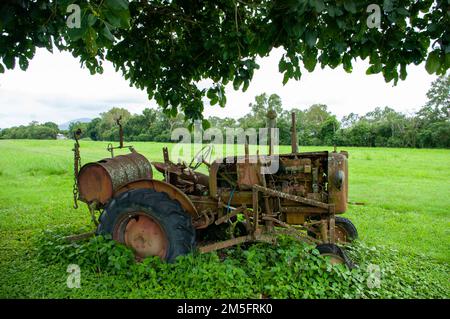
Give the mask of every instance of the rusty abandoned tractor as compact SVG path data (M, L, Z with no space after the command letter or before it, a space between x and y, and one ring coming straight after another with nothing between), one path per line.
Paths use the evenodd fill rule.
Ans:
M348 219L336 216L346 211L348 194L348 152L298 152L294 113L291 127L292 153L278 155L279 167L277 173L263 174L261 168L268 164L273 147L269 138L269 156L249 155L248 144L245 144L245 155L228 157L208 163L206 159L212 150L210 146L204 147L189 165L185 163L174 163L170 160L167 148L163 148L164 162L152 162L129 146L123 146L122 127L119 120L120 134L120 146L107 145L112 157L85 165L80 169L77 137L75 145L75 204L77 199L86 203L97 226L96 234L110 235L113 239L130 247L138 260L150 256L157 256L171 262L179 255L186 254L196 248L201 252L209 252L248 242L264 242L275 243L278 234L290 234L296 238L317 246L320 253L329 256L332 263L351 264L344 251L335 243L347 243L357 237L356 228ZM128 148L131 153L114 157L114 149ZM208 175L195 171L202 163L210 170ZM163 180L153 179L152 167L163 174ZM268 129L275 127L274 117L268 114ZM203 155L201 162L198 155Z

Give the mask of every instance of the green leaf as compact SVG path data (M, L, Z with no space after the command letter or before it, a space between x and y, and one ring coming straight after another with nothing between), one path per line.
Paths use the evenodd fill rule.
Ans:
M172 117L176 117L178 113L178 111L176 107L172 107L169 111L170 116Z
M323 0L310 0L310 4L314 7L316 12L318 13L322 12L325 8L325 5Z
M315 68L317 63L317 59L316 52L305 52L303 56L303 62L305 67L309 72L313 72Z
M389 12L393 11L393 4L392 0L384 0L383 3L383 10L387 12Z
M445 45L445 52L446 54L450 53L450 44L446 44L448 45Z
M343 57L342 61L344 69L347 73L351 73L352 71L351 55L347 54L346 53Z
M426 26L428 27L426 28L428 32L432 33L436 31L437 30L439 26L435 23L432 23Z
M428 56L425 67L427 71L429 74L433 74L437 72L440 66L440 59L439 52L437 51L432 51Z
M336 19L336 23L340 29L345 29L346 23L344 19L342 18L338 19Z
M127 0L106 0L105 3L108 7L112 8L112 9L120 11L121 10L128 10L129 4Z
M345 0L344 2L344 6L345 10L349 11L349 12L354 14L355 13L357 12L356 7L355 1L353 0Z
M290 78L288 72L285 72L284 74L283 80L282 82L284 86L287 82L288 82Z
M102 28L102 33L100 33L108 39L108 40L113 41L114 41L114 37L110 31L110 30L106 24L105 25L103 29Z
M33 46L29 46L29 49L28 50L24 52L24 54L28 59L32 59L34 57L35 51L35 47Z
M107 11L106 16L107 21L114 27L117 28L129 28L130 26L130 15L129 11Z
M240 78L236 77L233 81L233 87L235 90L239 90L240 85L241 87L242 81Z
M227 50L223 50L222 55L223 59L226 60L227 60L229 55ZM209 47L205 45L205 48L209 50L210 47ZM209 43L208 41L205 43ZM212 43L211 41L210 43Z
M221 95L223 96L219 99L219 104L221 108L222 106L222 108L226 106L227 99L225 95Z
M5 71L5 70L2 64L0 62L0 73L4 73Z
M106 0L105 3L107 10L104 12L107 20L115 27L128 28L130 27L130 13L128 9L128 1L122 0Z
M302 75L301 72L300 68L298 66L294 72L294 78L298 81L300 80Z
M367 58L368 57L370 53L370 49L369 46L365 45L363 45L360 50L360 56L363 60Z
M27 58L24 56L20 56L19 59L19 65L21 69L21 70L26 71L28 67L29 63Z
M3 63L4 63L7 69L14 69L15 65L15 57L12 55L6 55L3 59Z
M332 17L335 17L336 15L336 11L335 7L329 6L327 8L328 15Z
M300 38L304 32L306 27L303 23L299 23L294 25L293 25L290 30L296 36L294 37Z
M245 92L246 92L247 88L248 89L250 82L249 80L245 80L244 83L242 91Z
M87 18L87 22L88 26L93 26L97 20L97 16L96 18L93 14L89 14Z
M209 88L211 89L208 89L207 93L207 97L210 99L214 99L212 98L217 97L217 95L214 88Z
M395 78L397 83L398 77L396 69L392 69L387 67L385 67L381 70L384 72L382 72L386 82L390 82L391 80Z
M315 30L307 30L305 36L305 40L307 44L309 47L313 47L316 43L317 39L317 34Z
M410 15L409 11L405 8L401 7L402 8L397 8L397 10L396 10L398 14L404 16L408 16Z
M82 28L72 28L67 31L69 37L71 41L76 41L82 38L86 30L81 27Z
M211 127L211 126L210 122L206 119L203 119L202 122L202 128L205 130Z
M287 69L287 62L283 59L285 58L281 58L279 62L278 68L279 66L279 72L282 73Z
M400 78L401 80L405 80L407 76L406 65L407 64L401 64L400 69Z
M218 103L218 97L217 96L213 97L210 101L210 105L214 105Z
M121 18L117 15L113 13L109 12L106 14L106 18L107 20L113 27L117 28L121 27Z
M130 26L130 14L128 10L126 11L121 11L120 10L119 15L121 22L121 27L125 28L129 28Z
M382 68L381 64L375 64L377 65L372 65L366 70L366 74L368 75L380 73L382 69Z

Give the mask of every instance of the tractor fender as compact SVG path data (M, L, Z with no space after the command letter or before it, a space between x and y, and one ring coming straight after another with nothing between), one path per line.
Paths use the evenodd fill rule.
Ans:
M114 198L115 197L126 191L134 189L152 189L158 192L163 192L167 194L170 199L178 201L182 207L193 219L199 217L197 210L192 202L188 196L180 190L174 186L166 182L147 178L142 179L136 180L121 186L114 194Z

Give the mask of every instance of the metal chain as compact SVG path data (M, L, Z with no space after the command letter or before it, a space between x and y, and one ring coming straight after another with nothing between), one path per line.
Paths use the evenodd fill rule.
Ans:
M77 181L78 176L81 166L81 159L79 149L80 145L79 144L78 139L81 135L81 130L77 130L74 135L75 140L74 149L73 147L74 157L74 179L73 190L74 208L77 209L78 207L78 197L79 193L78 186L78 179Z

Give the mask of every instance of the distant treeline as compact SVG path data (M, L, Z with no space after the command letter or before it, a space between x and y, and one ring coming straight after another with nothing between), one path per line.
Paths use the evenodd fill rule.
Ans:
M446 148L450 148L450 123L449 119L450 103L450 76L445 76L437 79L427 93L428 101L417 113L409 115L398 112L389 107L378 108L362 116L352 113L344 117L339 121L328 109L326 105L316 103L305 110L295 109L288 111L283 109L280 97L275 94L270 95L264 94L255 97L255 102L249 105L250 113L239 119L211 117L204 123L204 127L211 126L225 131L226 128L241 128L245 130L249 128L261 128L266 126L266 114L270 109L276 112L281 144L290 144L291 112L296 112L298 140L300 145L331 145L344 146ZM125 140L134 141L147 141L170 142L172 129L179 127L187 127L183 114L179 114L176 118L167 117L160 109L145 109L142 114L133 115L123 108L113 108L88 123L72 123L68 131L62 132L71 138L75 130L81 128L83 137L98 140L117 141L119 137L119 130L115 120L120 116L122 120ZM40 125L34 122L29 125L5 129L0 131L0 138L43 139L54 139L59 132L57 125L50 122Z
M23 125L4 129L0 129L0 139L56 139L57 135L60 131L57 124L52 122L47 122L43 124L39 124L36 120L27 125Z

